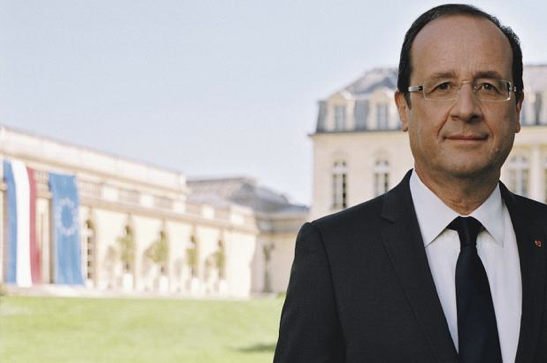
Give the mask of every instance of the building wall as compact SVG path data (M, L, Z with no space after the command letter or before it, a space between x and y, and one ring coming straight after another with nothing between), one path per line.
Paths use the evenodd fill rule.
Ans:
M252 260L256 246L256 237L252 237L246 234L234 230L226 233L226 281L228 285L234 286L234 295L241 295L252 290L252 269L251 271Z
M97 274L95 281L90 284L101 289L112 289L121 288L122 284L123 272L121 262L117 254L118 250L117 239L124 234L124 229L128 222L128 217L125 213L114 211L95 209L89 215L80 219L83 221L87 216L93 222L95 227L96 257L95 261ZM82 246L82 250L85 250L85 246Z
M289 213L270 216L266 219L260 219L259 224L265 229L259 236L253 260L253 290L258 292L273 293L285 291L289 280L292 263L294 258L296 235L300 228L309 218L307 214L297 213Z
M286 268L291 266L294 258L295 242L294 234L285 234L277 237L274 249L273 248L272 254L269 272L270 270L272 281L272 291L282 291L286 290L286 282L289 281L290 273L290 268Z
M54 264L51 210L51 195L48 185L49 171L72 174L77 177L81 204L80 215L82 270L87 281L88 259L88 241L92 241L91 279L85 283L91 289L143 292L152 291L198 297L209 296L247 297L252 293L253 261L260 232L252 209L237 205L219 206L186 202L188 190L184 176L179 173L45 138L0 127L0 163L5 159L22 161L28 166L36 170L38 192L36 218L37 241L40 247L44 283L55 283L53 269ZM160 231L165 234L169 247L168 263L164 271L148 257L147 252L151 245L160 238ZM127 227L131 229L135 245L135 258L128 273L125 272L120 257L119 239L125 235ZM7 216L5 205L5 185L0 181L0 260L2 264L0 282L4 281L6 264L4 251L7 238L4 226ZM198 264L196 276L192 276L188 252L192 239L197 243ZM222 270L217 264L220 249L225 262ZM285 281L276 285L282 291L287 287Z
M192 234L192 224L176 221L166 221L166 230L170 248L169 261L169 265L170 267L168 271L169 277L169 289L171 292L178 293L188 290L188 285L191 277L188 267L187 250Z
M389 189L397 185L407 171L413 167L413 158L410 150L407 133L399 131L382 131L331 133L320 133L312 136L314 151L313 201L311 211L311 220L340 210L332 208L333 196L332 171L335 161L344 160L347 164L347 191L348 207L355 205L375 197L374 190L374 173L375 163L379 160L387 160L389 164ZM546 203L547 189L547 125L539 126L523 126L521 132L516 136L514 148L502 170L501 180L511 189L515 189L511 181L509 162L515 155L523 156L528 160L527 197L541 201Z
M294 258L295 240L295 236L293 232L288 234L265 234L260 236L253 260L253 290L258 292L271 293L285 291L290 277L290 269Z
M345 161L347 166L347 191L348 207L372 198L374 194L373 175L376 162L380 160L388 160L391 169L389 181L390 187L394 186L402 177L408 169L412 167L413 161L406 135L401 132L393 131L366 132L333 134L329 133L313 135L314 153L313 202L311 212L311 219L315 219L321 216L337 211L333 206L333 185L332 170L336 161Z
M387 170L386 190L395 186L413 165L408 136L403 132L393 97L396 85L397 69L379 68L366 73L348 86L319 102L319 108L316 133L311 136L313 144L313 190L310 217L315 219L368 200L378 195L383 179L376 176ZM501 180L513 191L543 202L547 199L547 65L524 66L523 76L525 97L520 117L523 130L516 136L514 148L502 170ZM345 107L345 123L335 123L336 107ZM345 194L345 203L340 203L340 197ZM341 173L345 182L341 182Z

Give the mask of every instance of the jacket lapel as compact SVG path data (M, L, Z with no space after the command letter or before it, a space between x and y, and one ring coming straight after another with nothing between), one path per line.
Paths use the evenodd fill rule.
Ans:
M388 222L383 229L382 234L383 242L405 293L410 306L422 331L430 346L436 361L445 363L458 361L457 353L437 294L429 266L410 192L409 183L411 172L408 172L402 182L390 192L386 194L382 215Z
M544 305L546 270L546 250L547 246L542 246L547 242L545 232L541 227L547 221L539 221L537 215L530 210L531 204L525 206L522 199L509 192L505 186L500 183L502 195L510 214L517 241L521 269L522 289L522 310L520 334L516 359L516 363L526 363L533 362L541 328Z

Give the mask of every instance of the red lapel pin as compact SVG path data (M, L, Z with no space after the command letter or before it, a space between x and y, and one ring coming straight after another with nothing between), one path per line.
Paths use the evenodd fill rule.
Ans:
M541 248L543 244L543 242L539 240L535 240L534 243L536 246L536 247Z

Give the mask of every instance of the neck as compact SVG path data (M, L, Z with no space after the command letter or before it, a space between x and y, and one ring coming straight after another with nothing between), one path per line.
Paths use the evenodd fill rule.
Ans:
M449 207L456 212L462 215L469 215L487 200L496 187L499 181L499 174L489 175L483 175L468 177L460 177L440 176L425 173L416 167L415 170L421 181L438 197Z

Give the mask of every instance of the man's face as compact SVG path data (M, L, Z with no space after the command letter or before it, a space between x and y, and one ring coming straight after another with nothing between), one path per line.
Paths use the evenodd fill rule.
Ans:
M500 169L512 147L515 134L520 130L519 117L522 99L516 100L512 91L510 101L490 102L479 101L473 92L471 84L465 83L461 88L455 101L441 101L425 99L421 92L413 92L410 96L411 103L409 108L402 94L396 93L396 100L404 130L409 132L410 145L415 161L415 168L420 176L439 180L448 178L457 179L481 176L499 176ZM482 18L458 15L443 17L432 21L419 32L414 41L411 51L412 67L410 85L421 85L426 81L439 74L450 74L456 83L475 80L481 75L488 73L513 83L512 74L512 53L510 43L501 31L491 22Z

